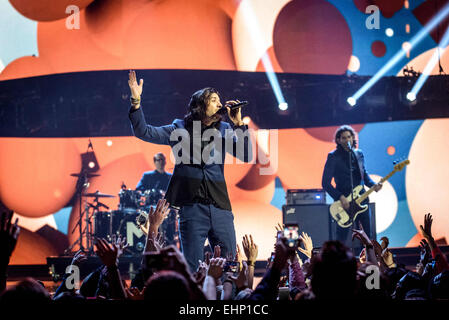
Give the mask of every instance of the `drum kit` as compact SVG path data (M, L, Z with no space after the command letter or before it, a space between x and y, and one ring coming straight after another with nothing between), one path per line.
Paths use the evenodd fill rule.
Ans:
M71 245L66 251L66 253L73 253L73 247L78 244L79 249L89 254L94 254L94 238L104 238L110 242L114 235L119 236L126 237L129 246L125 249L125 254L134 255L138 255L142 254L145 246L146 236L146 231L143 226L146 224L151 207L155 207L158 200L164 197L165 191L158 189L154 189L142 191L138 190L127 189L123 182L118 193L119 203L117 210L112 210L106 205L99 201L104 198L114 198L114 195L102 193L98 191L91 193L87 193L86 190L89 185L88 179L100 175L83 172L79 174L70 174L80 179L82 186L79 191L79 208L80 206L79 218L71 233L73 233L78 229L80 235L76 242ZM159 230L164 240L165 244L178 244L176 211L172 210L162 224ZM87 201L91 198L91 202Z

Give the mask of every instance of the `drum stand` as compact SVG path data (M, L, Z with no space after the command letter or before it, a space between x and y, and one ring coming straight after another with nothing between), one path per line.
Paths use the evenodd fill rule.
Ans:
M91 218L89 215L89 205L86 200L84 211L82 208L83 206L83 196L84 192L89 186L88 178L88 174L85 169L81 174L81 178L83 183L79 189L79 218L76 224L71 233L73 234L78 227L79 231L79 238L63 252L66 254L73 253L72 248L78 244L80 250L86 253L93 254L94 250L93 251L92 231ZM82 231L82 224L83 214L84 215L85 227ZM83 240L84 236L86 240L86 247L83 246Z

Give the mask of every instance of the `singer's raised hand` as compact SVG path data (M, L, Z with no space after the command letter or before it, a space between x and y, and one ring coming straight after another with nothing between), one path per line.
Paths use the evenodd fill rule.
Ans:
M138 85L137 81L136 74L134 70L130 70L129 73L129 78L128 82L130 89L132 97L132 98L136 99L140 99L141 93L142 95L143 83L143 79L140 79L140 83Z
M231 120L234 124L236 126L241 126L244 124L242 120L241 107L234 110L231 110L230 106L234 105L241 102L238 100L228 100L230 101L226 101L225 106L227 109L228 115Z

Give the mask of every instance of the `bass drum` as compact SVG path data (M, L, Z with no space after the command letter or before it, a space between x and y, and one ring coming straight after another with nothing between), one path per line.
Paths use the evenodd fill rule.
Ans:
M132 256L137 255L141 255L145 247L146 237L144 233L136 223L136 218L140 215L140 210L136 210L132 211L128 209L126 210L116 210L111 212L112 220L112 234L119 235L126 238L128 246L125 250L123 254Z
M111 212L104 212L100 211L95 213L94 218L94 236L98 238L103 238L109 241L111 240L110 236L112 235Z

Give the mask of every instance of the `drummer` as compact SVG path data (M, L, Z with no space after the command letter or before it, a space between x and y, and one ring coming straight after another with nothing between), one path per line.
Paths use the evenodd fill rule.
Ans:
M158 190L162 190L164 194L167 189L168 184L172 175L166 172L165 169L166 162L166 158L163 153L156 153L153 158L155 166L155 171L149 171L144 173L141 179L137 185L136 190L143 191L150 190L154 189L158 191ZM159 199L155 199L156 201Z

